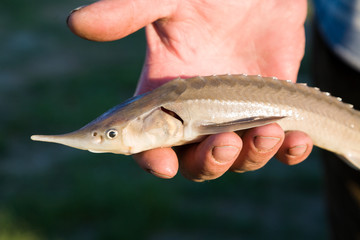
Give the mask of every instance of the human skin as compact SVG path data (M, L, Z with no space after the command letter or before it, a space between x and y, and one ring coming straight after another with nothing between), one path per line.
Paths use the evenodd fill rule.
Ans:
M282 0L230 0L224 1L208 0L102 0L72 12L68 19L68 25L72 32L85 39L96 41L111 41L120 39L146 26L147 49L146 57L141 76L137 87L136 94L144 93L174 78L228 73L235 74L242 73L267 76L275 76L281 79L289 79L295 82L305 46L304 24L307 8L307 0L286 1ZM261 168L275 155L281 161L289 165L296 164L307 158L312 148L312 141L305 133L294 131L285 133L276 123L244 131L240 136L234 133L223 133L209 136L199 143L173 149L169 148L160 148L147 151L134 155L134 158L142 168L159 177L168 178L175 176L179 168L184 176L195 181L211 180L219 177L229 170L239 172L251 171Z

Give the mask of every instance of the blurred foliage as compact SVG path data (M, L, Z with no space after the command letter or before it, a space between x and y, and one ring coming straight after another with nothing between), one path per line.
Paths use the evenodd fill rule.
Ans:
M260 239L269 238L284 239L325 238L326 227L322 194L321 169L314 152L313 157L299 166L287 167L273 160L264 168L255 172L240 174L229 173L217 180L203 183L194 183L184 179L181 175L171 180L161 180L143 172L129 157L107 154L94 154L53 144L31 142L28 137L34 133L62 133L79 128L111 107L131 96L135 89L136 81L140 74L145 51L144 30L118 41L107 43L96 43L77 38L66 27L65 20L70 9L88 3L81 1L14 1L4 0L0 4L0 122L0 240L67 239L219 239Z

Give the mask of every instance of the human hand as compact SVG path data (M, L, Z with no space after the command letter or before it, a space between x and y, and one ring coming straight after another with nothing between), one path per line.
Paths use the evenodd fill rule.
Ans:
M73 32L81 37L96 41L110 41L122 38L146 26L147 48L147 55L137 89L136 94L143 93L159 86L165 82L177 77L231 73L243 73L267 76L275 76L281 79L290 79L295 81L304 50L305 40L303 24L305 20L307 8L306 0L289 1L277 0L263 1L245 0L241 1L235 0L224 1L210 0L205 1L175 0L162 1L156 0L143 1L139 0L102 0L71 13L67 23ZM301 162L311 153L312 141L305 133L295 131L284 133L277 123L244 131L241 137L234 133L225 133L209 136L200 143L178 148L176 153L172 148L154 149L133 155L140 166L158 177L171 178L177 173L180 164L181 171L187 178L197 181L207 180L217 178L229 170L240 172L256 170L262 167L275 155L283 162L290 165Z

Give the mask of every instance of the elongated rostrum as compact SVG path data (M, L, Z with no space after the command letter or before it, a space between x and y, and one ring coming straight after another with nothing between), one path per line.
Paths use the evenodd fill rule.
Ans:
M98 153L103 152L109 152L129 155L156 148L176 146L200 141L206 135L232 131L237 131L276 122L285 130L299 130L308 134L312 139L315 145L340 155L344 160L355 168L360 169L360 112L353 109L352 105L343 103L340 98L333 97L329 94L308 86L280 80L274 77L249 76L243 74L239 75L228 75L200 76L187 79L175 79L150 92L131 98L123 103L112 108L79 130L64 135L32 135L32 140L58 143L73 147Z

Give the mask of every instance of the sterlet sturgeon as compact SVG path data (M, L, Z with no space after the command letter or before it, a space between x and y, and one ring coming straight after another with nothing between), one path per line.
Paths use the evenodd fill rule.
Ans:
M31 135L32 140L58 143L72 147L98 153L107 152L129 155L156 148L176 146L200 141L205 135L241 130L276 122L285 130L299 130L308 134L312 138L314 145L340 155L344 160L355 168L360 169L360 112L353 109L352 105L343 103L340 98L331 97L330 94L308 86L280 80L274 77L250 76L244 74L238 75L226 75L200 76L187 79L175 79L147 93L129 99L123 103L112 108L96 119L77 131L61 135Z

